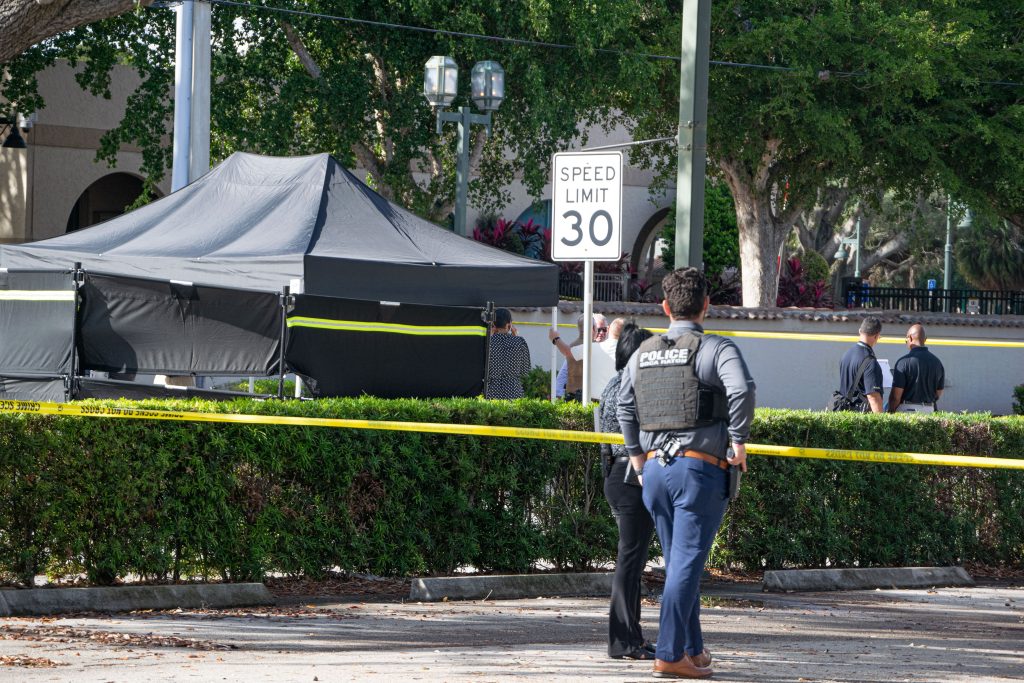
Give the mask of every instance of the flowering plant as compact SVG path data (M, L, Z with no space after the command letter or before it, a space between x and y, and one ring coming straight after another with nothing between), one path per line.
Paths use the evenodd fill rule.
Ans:
M530 219L525 224L498 218L489 217L478 220L473 232L473 239L491 246L531 258L541 260L550 254L549 235L549 230Z
M821 280L810 282L806 280L805 270L799 258L793 257L786 261L780 276L776 305L780 307L794 306L801 307L828 308L832 307L831 293L827 284Z

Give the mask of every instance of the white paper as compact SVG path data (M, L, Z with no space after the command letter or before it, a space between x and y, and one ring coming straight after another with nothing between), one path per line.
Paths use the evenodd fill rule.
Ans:
M881 368L883 376L883 389L891 389L893 381L893 376L887 359L878 359L878 362Z
M604 389L615 374L614 360L597 345L593 343L591 351L590 391L592 400L599 400ZM573 357L577 360L583 360L583 344L572 348Z

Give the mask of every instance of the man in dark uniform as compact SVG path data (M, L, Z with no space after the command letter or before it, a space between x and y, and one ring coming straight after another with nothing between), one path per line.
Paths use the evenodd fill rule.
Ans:
M906 342L910 352L896 361L893 372L893 385L889 401L889 412L934 412L936 402L943 392L944 386L944 366L925 346L926 334L921 324L914 324L908 329Z
M704 646L699 619L699 583L710 548L722 520L728 498L728 465L746 470L746 443L754 413L754 383L736 345L722 337L704 334L702 324L709 304L707 280L699 269L687 268L671 272L661 283L666 296L661 306L672 322L666 335L651 338L633 355L622 374L618 413L626 448L637 471L642 471L643 501L653 517L665 557L666 573L654 667L655 678L703 678L711 675L711 655Z
M841 360L840 369L840 393L845 396L864 396L872 413L883 413L883 376L881 368L874 355L873 349L880 338L882 326L880 319L871 315L862 321L859 330L859 341L845 353ZM862 363L866 368L861 372ZM857 379L859 373L861 378Z

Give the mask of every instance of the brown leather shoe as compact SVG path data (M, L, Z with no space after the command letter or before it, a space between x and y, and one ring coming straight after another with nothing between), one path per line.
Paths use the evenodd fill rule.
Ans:
M653 672L653 676L657 678L664 678L687 679L707 678L713 675L713 669L706 667L698 667L690 656L684 655L681 659L675 662L669 662L659 659L655 660Z
M690 656L691 661L698 667L707 668L705 667L710 667L712 661L712 657L707 648L704 648L701 654L692 656Z

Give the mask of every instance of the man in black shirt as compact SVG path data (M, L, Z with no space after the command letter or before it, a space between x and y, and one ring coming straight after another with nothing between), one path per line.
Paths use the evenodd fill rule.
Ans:
M940 360L925 347L926 335L922 325L914 323L907 332L906 343L910 351L896 362L893 372L893 385L889 402L889 412L934 412L936 402L944 390L944 368Z
M872 413L883 413L883 377L881 368L874 355L873 348L880 338L882 326L879 318L871 316L864 319L859 329L859 341L843 355L840 367L840 392L845 396L860 395L865 398ZM866 359L870 359L859 382L855 385L859 368Z

